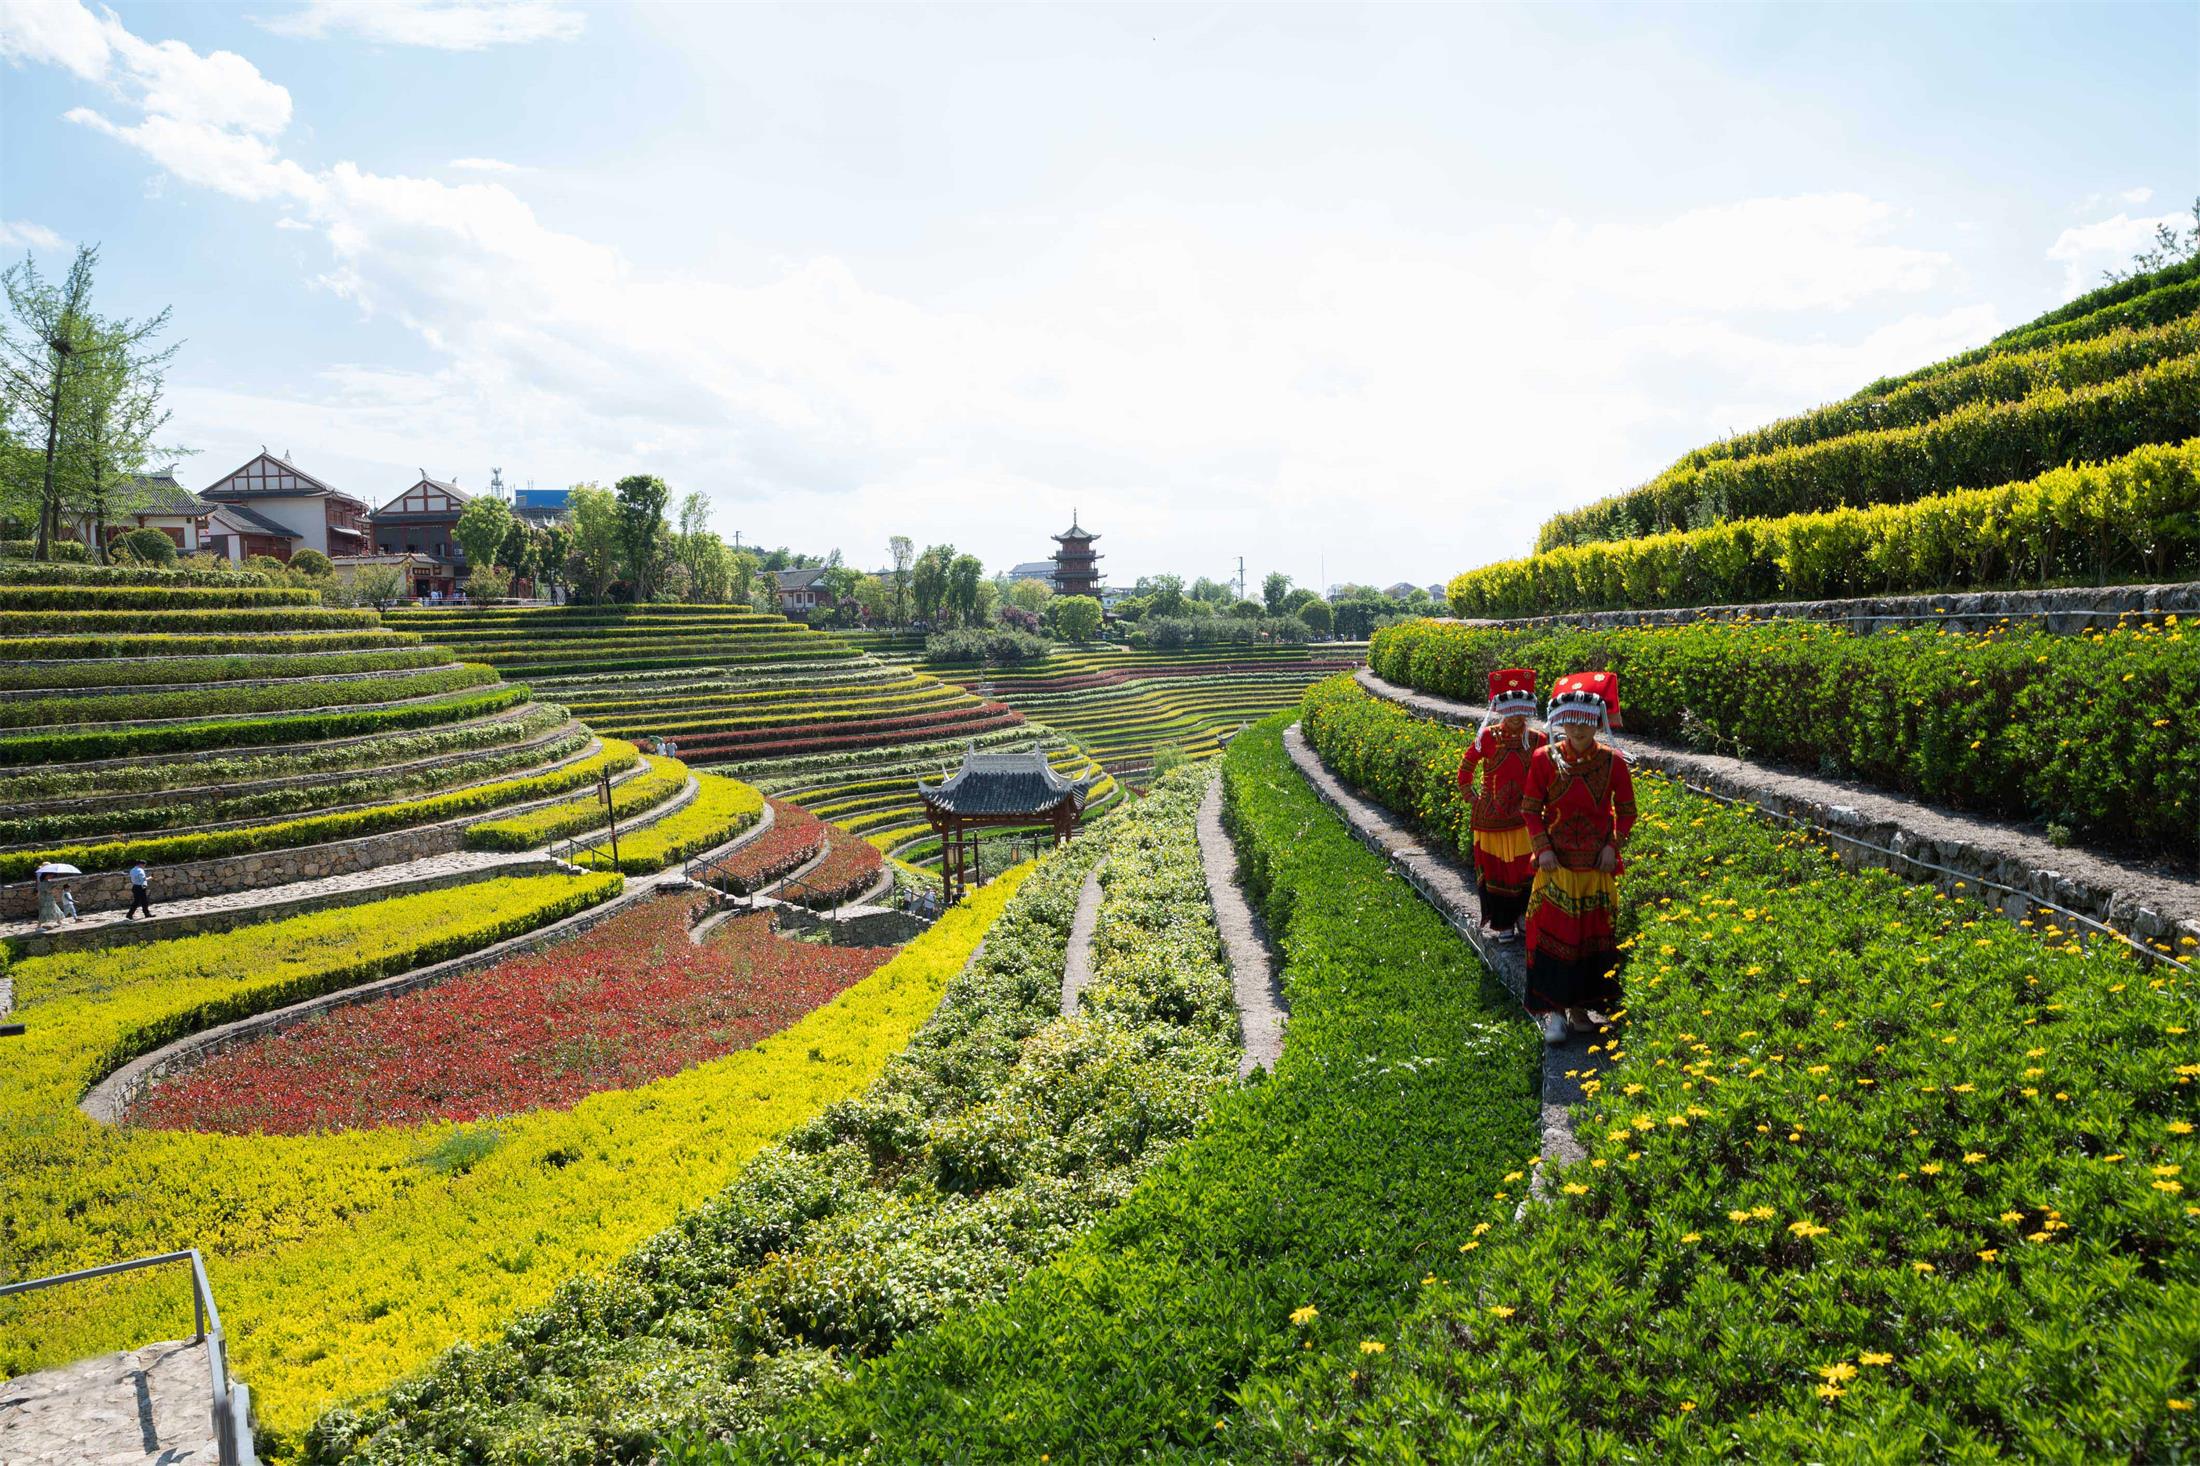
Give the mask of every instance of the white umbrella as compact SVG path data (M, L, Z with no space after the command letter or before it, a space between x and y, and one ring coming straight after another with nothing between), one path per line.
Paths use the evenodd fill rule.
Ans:
M34 875L38 877L59 876L77 876L82 874L79 868L73 865L59 862L46 862L36 868Z

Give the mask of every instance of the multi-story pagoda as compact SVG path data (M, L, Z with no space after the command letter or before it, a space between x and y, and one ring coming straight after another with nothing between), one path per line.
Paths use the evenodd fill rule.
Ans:
M1098 536L1080 528L1075 511L1070 529L1052 536L1059 546L1053 557L1053 585L1058 594L1098 597L1101 583L1097 562L1100 557L1091 547Z

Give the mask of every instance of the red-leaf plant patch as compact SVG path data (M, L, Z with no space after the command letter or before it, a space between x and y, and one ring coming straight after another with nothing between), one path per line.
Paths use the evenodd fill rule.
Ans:
M568 1108L595 1091L634 1087L753 1044L820 1006L884 963L896 949L835 947L786 939L773 932L768 912L728 919L696 946L687 934L696 896L650 900L567 943L409 994L341 1009L228 1050L147 1090L130 1118L132 1124L231 1133L291 1134L448 1120L467 1121L543 1108Z
M772 826L718 863L710 883L720 884L720 876L734 894L749 894L782 878L821 854L826 844L826 827L816 816L794 804L776 799L768 800L775 816Z
M883 858L876 848L859 838L835 831L825 860L801 877L799 888L785 894L804 905L822 909L838 906L870 889L876 882L884 863Z

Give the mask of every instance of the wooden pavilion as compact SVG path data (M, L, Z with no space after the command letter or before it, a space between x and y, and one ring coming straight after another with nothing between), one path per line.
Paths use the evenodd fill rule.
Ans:
M918 783L918 791L932 829L941 837L942 887L943 901L951 906L973 885L983 882L977 832L985 829L1050 828L1057 846L1071 838L1093 780L1070 780L1051 768L1037 744L1026 751L983 754L968 746L960 770L935 784Z

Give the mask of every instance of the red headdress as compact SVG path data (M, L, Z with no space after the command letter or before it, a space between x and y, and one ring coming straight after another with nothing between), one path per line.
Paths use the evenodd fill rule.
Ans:
M1505 668L1491 671L1488 675L1488 707L1493 716L1500 717L1516 714L1535 715L1538 709L1535 670L1526 668Z
M1607 732L1622 727L1617 673L1601 671L1570 674L1560 678L1554 684L1546 719L1553 727L1576 722L1592 723Z

